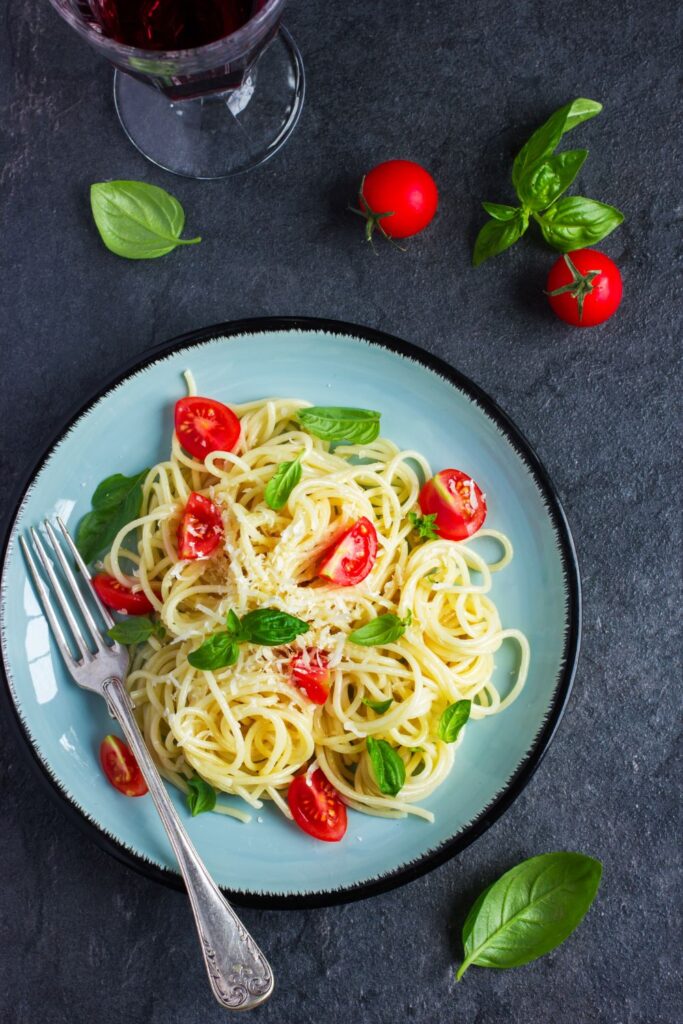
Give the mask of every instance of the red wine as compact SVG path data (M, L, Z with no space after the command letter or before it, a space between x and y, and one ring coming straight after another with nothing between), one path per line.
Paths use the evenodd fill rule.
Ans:
M90 0L91 11L106 35L120 43L148 50L168 50L191 49L205 45L232 34L244 25L262 4L263 0Z

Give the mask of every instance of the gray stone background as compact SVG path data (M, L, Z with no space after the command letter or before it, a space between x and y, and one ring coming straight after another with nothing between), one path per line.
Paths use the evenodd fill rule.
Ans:
M110 70L57 18L45 0L11 0L4 4L0 48L2 368L0 466L4 486L16 482L67 413L125 360L182 331L244 316L302 314L347 319L391 331L440 355L487 389L520 425L544 460L564 502L578 547L586 602L583 651L573 698L555 742L531 784L505 817L460 857L401 890L348 906L308 912L244 911L245 920L271 957L280 988L254 1019L275 1024L414 1021L418 1024L589 1024L673 1024L681 1019L677 758L680 584L676 403L680 364L674 262L681 193L674 166L682 111L676 87L676 5L672 0L571 3L431 0L329 3L292 0L287 20L305 56L309 93L300 127L279 157L243 178L208 184L173 178L149 165L124 139L113 113ZM85 839L27 770L24 754L0 722L0 1020L5 1024L209 1024L226 1018L209 996L185 898L127 870ZM480 200L510 201L509 170L515 150L553 109L579 94L603 101L604 114L578 130L572 143L592 150L577 190L623 208L627 222L601 245L624 271L625 299L613 322L593 330L573 331L552 318L541 290L554 254L531 237L475 272L468 261L481 217ZM505 973L473 969L455 985L459 927L474 896L498 874L526 856L563 847L588 852L604 861L603 885L589 917L561 949L532 965ZM126 262L104 251L90 219L87 188L92 181L118 177L148 180L175 192L204 243L155 262ZM391 156L414 158L429 166L440 186L441 204L437 221L402 254L387 245L375 256L361 241L360 224L344 210L364 170Z

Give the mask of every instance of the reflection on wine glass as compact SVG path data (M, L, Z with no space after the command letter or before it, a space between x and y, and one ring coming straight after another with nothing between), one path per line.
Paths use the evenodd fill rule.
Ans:
M297 124L304 100L305 80L302 58L291 36L280 23L285 0L49 0L70 25L115 66L114 95L117 113L126 134L143 155L164 169L193 178L220 178L258 166L281 148Z

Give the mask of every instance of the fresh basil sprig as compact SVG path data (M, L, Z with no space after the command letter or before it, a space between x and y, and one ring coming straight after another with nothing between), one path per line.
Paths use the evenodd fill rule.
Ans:
M290 643L299 635L307 632L310 627L306 622L279 610L264 608L247 613L241 620L233 610L228 611L225 630L207 637L199 647L188 655L188 663L197 669L212 671L237 663L239 645L246 642L263 646L278 646Z
M554 852L527 859L506 873L481 894L472 907L463 925L462 936L464 958L456 976L459 981L470 965L500 969L521 966L542 956L558 946L576 929L591 905L599 887L602 871L600 862L583 854L571 852Z
M112 639L122 644L129 646L145 642L153 635L161 639L167 634L161 623L146 616L128 616L107 630L107 635Z
M142 485L150 469L145 469L129 478L117 473L102 481L96 489L91 499L92 511L88 512L79 522L76 534L76 545L85 562L90 563L110 546L118 533L125 525L139 516L142 498Z
M405 783L406 774L404 762L387 741L381 739L377 740L372 737L367 737L366 744L376 782L380 791L384 794L392 797L396 796Z
M601 111L603 105L591 100L579 98L559 109L533 134L516 156L512 170L512 181L521 205L517 207L486 202L482 205L491 218L480 231L474 246L473 262L475 266L510 247L526 232L531 218L538 223L547 242L554 247L564 252L595 244L616 228L624 219L623 214L614 207L581 197L560 198L576 177L588 154L587 150L570 150L559 153L554 152L563 135Z
M162 188L139 181L111 181L91 184L90 192L91 209L97 228L106 247L117 255L130 259L148 259L160 257L170 252L180 245L189 245L199 243L202 238L180 239L185 219L184 210L178 200Z
M198 775L186 781L190 791L186 796L187 805L190 810L193 817L201 813L212 811L215 807L216 803L216 790Z
M379 646L393 643L402 636L412 620L412 615L409 609L404 620L392 613L387 613L379 616L355 630L348 636L347 641L363 646Z
M448 706L443 712L440 718L438 726L438 732L439 738L445 742L450 743L455 742L462 728L469 719L471 710L471 700L467 699L462 699Z
M393 697L382 701L364 697L362 699L362 703L370 708L378 714L384 714L391 706L393 702Z
M308 432L323 440L330 441L345 441L352 444L366 444L375 440L379 435L381 413L376 411L356 408L332 407L311 407L299 411L297 415L300 423Z
M294 460L283 462L279 464L273 476L269 481L265 489L264 498L268 507L276 511L281 509L286 503L294 487L300 482L302 474L301 455Z
M438 539L439 535L435 524L436 520L436 513L421 516L414 512L409 512L408 517L418 535L419 538L427 540Z

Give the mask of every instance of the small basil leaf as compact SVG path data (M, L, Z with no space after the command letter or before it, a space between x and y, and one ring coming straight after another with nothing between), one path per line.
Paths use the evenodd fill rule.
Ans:
M588 154L588 150L570 150L555 155L534 165L522 179L517 188L520 199L529 209L536 211L547 209L569 186L573 182Z
M93 510L85 515L79 522L76 535L76 545L85 562L89 563L109 547L120 530L127 524L139 516L142 499L142 486L149 470L146 469L131 477L126 477L119 474L105 479L95 490L92 500Z
M302 471L300 456L297 459L279 464L273 476L266 486L264 495L266 504L273 510L279 510L285 505L292 491L301 479Z
M555 852L527 859L507 872L478 898L463 926L464 959L457 973L458 981L471 964L500 969L520 966L536 959L560 945L577 927L593 902L599 886L602 870L600 862L583 854L570 852Z
M501 221L509 221L516 217L519 208L506 205L487 202L482 202L483 208L493 219Z
M580 98L554 112L551 116L540 128L535 131L516 156L512 171L512 183L518 191L521 182L528 174L532 167L553 153L563 134L574 128L586 120L598 114L602 109L602 105L594 101Z
M236 642L243 642L244 639L242 627L240 620L234 610L230 610L227 615L226 620L226 629Z
M560 199L542 215L535 215L546 241L561 252L568 252L595 244L617 228L624 221L624 215L618 209L606 204L580 196L568 196Z
M126 501L131 491L143 483L150 469L146 469L130 477L117 473L100 482L92 496L91 503L94 510L98 511L114 509Z
M363 646L378 646L392 643L399 639L404 633L411 620L411 614L410 611L404 620L392 613L387 613L379 616L352 632L347 638L349 642Z
M306 633L310 629L309 624L300 619L275 609L264 608L253 611L244 616L241 621L242 634L245 640L255 644L267 646L278 646L290 643L299 635Z
M528 214L524 211L518 210L514 219L504 222L496 220L490 220L483 226L476 239L473 255L473 265L477 266L487 259L504 251L514 244L524 233L528 226Z
M419 537L426 540L437 539L439 535L435 525L436 519L436 513L424 516L420 516L414 512L410 512L408 518L417 532Z
M165 255L180 245L194 244L200 241L199 237L188 240L179 237L183 229L185 217L181 204L171 195L162 188L137 181L111 181L91 184L90 194L91 208L97 228L106 247L117 255L130 259L150 259Z
M370 698L362 698L362 703L370 708L378 714L384 714L391 706L393 702L393 697L382 701L374 700Z
M377 740L372 737L367 737L366 744L372 765L373 773L379 789L384 795L396 796L405 783L406 776L404 762L386 740Z
M462 699L448 706L441 715L438 726L438 732L439 738L445 742L450 743L455 742L462 728L469 719L471 710L471 700L467 699Z
M374 441L379 435L381 413L372 410L337 407L313 407L299 411L297 415L300 422L307 431L317 437L329 441L344 441L354 444L365 444Z
M107 635L112 639L124 645L133 645L145 642L152 634L159 635L159 630L164 628L146 616L128 616L107 630Z
M236 663L239 655L238 647L232 634L225 632L220 632L209 637L195 650L188 655L188 663L195 668L202 670L216 670Z
M200 777L196 776L186 781L190 791L186 796L187 805L190 810L193 817L201 813L212 811L215 807L216 803L216 790Z

